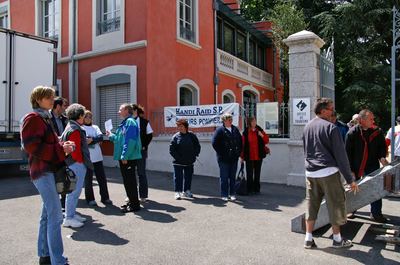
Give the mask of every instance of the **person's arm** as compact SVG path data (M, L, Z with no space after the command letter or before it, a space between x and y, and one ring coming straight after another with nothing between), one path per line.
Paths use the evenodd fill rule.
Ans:
M75 130L69 135L67 140L71 141L75 143L75 149L71 154L72 157L74 161L79 161L79 162L83 160L81 146L81 141L80 132L77 130Z
M194 148L195 152L195 156L198 157L200 153L201 149L201 146L197 137L194 133L191 133L191 134L193 141Z
M54 137L57 142L55 143L47 143L42 140L47 134L52 132L47 132L48 128L44 122L41 117L37 116L37 117L30 116L26 117L23 123L21 131L21 141L23 145L24 150L29 154L35 157L37 157L44 161L53 162L55 153L56 152L57 157L61 160L65 157L61 142L58 141L58 138Z
M221 148L222 140L223 134L222 136L223 131L219 128L217 128L213 136L212 141L212 145L217 154L220 154L221 152Z
M353 153L354 155L354 149L352 145L353 145L354 139L354 131L352 130L346 134L345 141L345 149L347 156L348 160L350 164L351 172L352 170L354 176L355 172L354 170L355 170L352 165L351 160L352 162L354 158Z
M381 131L377 138L378 142L378 146L379 160L382 165L385 166L389 164L388 160L386 158L388 151L385 138L382 131Z
M243 162L244 158L244 153L245 145L244 147L245 143L245 137L243 132L242 137L242 150L240 156L241 162Z
M261 134L262 132L262 138L264 142L265 145L268 144L270 139L268 134L266 134L262 129Z
M137 141L138 139L138 128L135 121L132 122L134 123L130 123L130 121L126 121L127 124L126 125L125 137L122 149L121 157L120 160L127 160L126 158L126 154L128 150L129 142L130 140Z
M171 140L169 148L169 152L170 154L174 159L179 161L180 159L180 155L178 151L179 145L178 147L177 139L177 135L174 135L172 139Z

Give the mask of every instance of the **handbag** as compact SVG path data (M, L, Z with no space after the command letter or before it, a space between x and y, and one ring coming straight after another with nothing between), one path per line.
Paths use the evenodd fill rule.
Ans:
M75 188L77 179L75 173L68 166L64 164L54 173L57 193L64 195L72 192Z
M236 178L235 185L235 190L237 195L244 195L244 196L248 195L247 185L247 181L245 176L244 173L244 163L241 163L241 165L240 169Z

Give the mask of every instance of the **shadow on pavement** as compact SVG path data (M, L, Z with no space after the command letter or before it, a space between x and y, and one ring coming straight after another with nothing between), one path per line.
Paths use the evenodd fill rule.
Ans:
M31 181L29 176L14 175L12 176L3 176L3 173L0 179L0 200L3 200L16 198L29 196L38 195L39 194L37 190Z
M336 255L356 260L362 264L372 265L383 264L399 264L399 262L397 261L385 258L380 253L381 248L378 250L374 248L372 248L367 252L362 251L358 250L346 249L324 248L323 247L322 251L333 255Z
M163 223L169 223L177 221L178 220L168 213L177 213L186 210L184 207L176 206L171 205L157 202L152 200L149 200L144 203L144 208L142 208L139 212L135 213L137 216L144 220L149 221Z
M376 232L375 228L382 228L382 224L374 223L369 220L369 213L357 211L356 218L361 219L361 221L350 221L341 227L341 232L342 236L353 241L359 233L363 226L367 225L368 227L365 232L362 232L363 236L358 244L369 248L368 252L359 251L361 250L343 249L338 249L330 247L324 248L318 248L315 250L320 250L330 254L350 258L356 260L362 264L400 264L399 261L384 258L381 252L382 250L389 251L393 251L397 253L400 251L399 245L393 245L393 249L387 248L385 242L375 240L375 237L379 234L385 234L380 232ZM332 239L331 233L329 233L330 224L315 231L314 234L317 237L323 237L324 234L328 233L330 234L329 238ZM389 214L390 222L388 223L395 225L400 225L400 221L398 217L390 216ZM368 217L360 216L361 212ZM370 221L365 223L364 220Z
M77 241L86 241L95 242L99 244L109 245L113 245L115 246L128 244L130 241L120 237L116 234L108 230L101 228L105 226L104 225L95 221L88 216L84 217L88 219L84 227L75 229L76 228L67 228L75 231L71 235L71 239Z

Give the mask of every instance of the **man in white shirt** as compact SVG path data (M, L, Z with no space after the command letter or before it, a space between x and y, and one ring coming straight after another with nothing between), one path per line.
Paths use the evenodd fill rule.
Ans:
M396 119L396 124L394 131L394 158L391 159L391 161L395 161L400 159L400 117L399 115ZM386 143L389 147L390 146L392 138L392 128L390 128L387 133L385 139L386 137Z

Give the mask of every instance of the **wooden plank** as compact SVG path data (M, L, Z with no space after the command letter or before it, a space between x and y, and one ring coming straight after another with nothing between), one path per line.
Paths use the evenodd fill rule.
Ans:
M361 191L355 194L349 190L346 191L346 208L348 213L351 213L379 199L380 199L393 192L398 192L400 184L400 163L394 161L392 164L377 170L360 180L358 184ZM329 218L328 211L325 200L321 204L320 208L314 228L314 231L330 223ZM291 220L291 232L305 233L305 226L304 222L305 218L305 213L304 213L295 217Z

